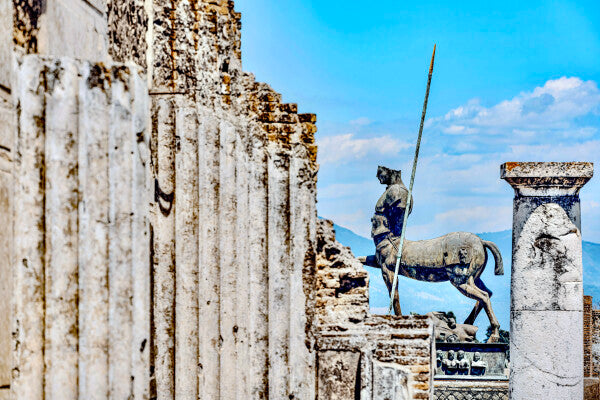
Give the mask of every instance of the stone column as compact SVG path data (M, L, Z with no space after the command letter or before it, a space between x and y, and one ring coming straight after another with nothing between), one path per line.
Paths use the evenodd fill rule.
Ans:
M505 180L515 189L513 227L510 346L511 368L509 393L512 399L583 399L583 309L581 225L579 191L593 175L593 165L589 163L562 163L512 162L501 165L501 178Z

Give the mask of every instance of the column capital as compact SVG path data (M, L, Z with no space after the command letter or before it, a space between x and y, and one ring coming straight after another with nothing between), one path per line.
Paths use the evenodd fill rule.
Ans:
M516 196L544 197L565 196L573 196L578 194L580 190L593 176L593 163L587 162L507 162L501 165L501 172L500 177L508 182L515 190Z

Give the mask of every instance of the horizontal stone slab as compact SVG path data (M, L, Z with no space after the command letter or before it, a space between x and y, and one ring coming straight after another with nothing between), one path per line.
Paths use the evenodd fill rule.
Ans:
M501 170L500 177L508 182L515 190L517 195L526 196L549 196L576 195L586 182L593 177L593 163L587 162L507 162L501 165Z

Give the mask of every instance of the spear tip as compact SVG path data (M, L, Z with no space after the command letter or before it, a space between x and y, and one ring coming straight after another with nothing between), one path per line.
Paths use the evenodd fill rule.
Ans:
M436 44L434 44L433 52L430 65L429 74L431 75L433 71L434 61L436 49Z

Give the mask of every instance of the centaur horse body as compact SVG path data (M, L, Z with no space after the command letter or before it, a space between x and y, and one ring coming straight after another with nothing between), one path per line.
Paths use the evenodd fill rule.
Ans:
M434 239L418 241L405 240L401 260L399 274L419 281L439 282L449 281L464 295L477 301L476 305L464 323L472 325L483 307L486 312L492 327L492 333L489 340L493 342L499 339L499 323L492 309L490 298L492 293L485 285L480 278L488 259L486 249L490 250L495 259L495 275L503 275L503 263L498 247L492 242L483 240L474 234L466 232L455 232ZM391 297L393 277L400 237L393 233L401 231L401 226L396 226L403 220L397 216L404 214L406 205L407 194L400 178L400 172L380 167L378 177L383 184L387 184L386 191L378 203L375 214L372 219L372 235L376 248L376 255L360 258L364 264L373 267L381 268L383 277ZM394 310L397 316L401 314L397 287L394 293ZM386 205L381 208L380 203Z

